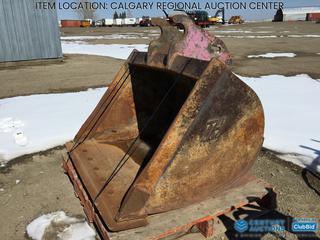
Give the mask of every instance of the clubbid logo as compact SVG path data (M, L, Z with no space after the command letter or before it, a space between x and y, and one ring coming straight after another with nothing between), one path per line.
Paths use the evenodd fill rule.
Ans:
M292 232L316 232L318 228L318 223L316 219L306 218L308 219L295 219L293 220L291 228Z
M242 233L246 231L247 229L248 231L248 222L245 220L237 220L234 225L234 229L240 233Z

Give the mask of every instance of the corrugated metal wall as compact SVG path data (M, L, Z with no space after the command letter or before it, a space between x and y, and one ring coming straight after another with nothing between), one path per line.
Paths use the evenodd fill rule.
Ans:
M0 0L0 62L42 59L58 58L63 56L62 54L59 29L56 10L42 10L36 9L36 3L40 0ZM49 1L53 2L56 0L51 0Z

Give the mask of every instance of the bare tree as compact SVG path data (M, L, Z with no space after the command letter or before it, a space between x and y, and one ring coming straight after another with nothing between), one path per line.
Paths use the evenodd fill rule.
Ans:
M79 8L75 10L81 19L94 19L96 15L96 9L94 9L92 8L92 4L91 0L78 0L78 2Z

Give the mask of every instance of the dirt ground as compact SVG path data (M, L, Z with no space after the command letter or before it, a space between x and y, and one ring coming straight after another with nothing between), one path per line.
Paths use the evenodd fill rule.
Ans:
M108 83L112 81L113 77L117 72L123 60L99 56L81 55L68 55L64 57L63 61L56 62L36 63L27 63L23 66L16 67L2 68L0 66L0 98L10 97L20 95L28 95L36 93L69 92L74 91L85 90L90 87L104 86Z
M63 146L40 153L21 157L12 161L7 167L0 169L0 239L26 239L25 230L28 223L42 214L63 210L72 215L84 215L79 202L74 196L72 186L61 168L61 155L65 150ZM257 76L273 74L293 75L304 73L308 74L314 78L320 79L320 54L319 37L292 37L288 35L320 35L320 24L300 22L296 23L253 23L241 25L221 26L209 30L222 38L225 42L233 56L234 61L232 69L235 73L245 76ZM92 87L103 86L110 83L123 60L119 60L106 57L82 55L67 55L62 62L40 63L27 63L23 66L5 67L0 65L0 98L41 93L75 91ZM277 193L277 210L268 215L269 218L281 218L290 221L293 217L320 218L320 176L279 159L269 152L262 150L251 172L274 186ZM133 32L149 38L108 40L87 40L92 43L147 43L154 38L159 31L155 28L105 28L73 29L62 29L61 36L77 36L81 35L90 36ZM260 54L269 52L290 52L297 53L297 57L293 58L261 59L250 59L246 57L251 54ZM276 35L276 38L235 38L229 36L249 36L265 36ZM216 239L234 239L233 232L216 237ZM270 233L265 235L262 239L281 239L281 237ZM201 239L199 234L192 234L183 239ZM288 232L285 239L302 239ZM304 239L316 239L319 235L309 237ZM227 32L218 32L231 30L237 31Z

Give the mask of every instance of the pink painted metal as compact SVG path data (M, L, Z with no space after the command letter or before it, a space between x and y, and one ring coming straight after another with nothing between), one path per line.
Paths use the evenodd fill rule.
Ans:
M168 20L162 19L153 19L153 23L161 28L161 33L160 38L151 42L148 51L148 64L152 66L158 66L164 64L168 66L172 65L175 57L180 56L205 61L209 61L212 59L219 59L222 63L231 65L231 56L226 46L221 39L210 34L194 24L192 20L188 17L183 15L175 15Z
M184 37L183 41L178 42L175 47L175 52L180 55L191 58L208 61L214 58L219 60L224 63L229 64L231 63L231 56L226 47L224 43L218 38L210 34L197 26L193 22L189 17L182 15L176 15L172 17L172 23L179 23L179 25L184 27Z

